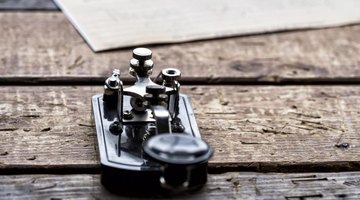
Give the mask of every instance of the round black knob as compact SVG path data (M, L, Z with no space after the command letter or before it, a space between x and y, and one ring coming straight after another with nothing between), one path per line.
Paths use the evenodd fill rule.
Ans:
M179 165L191 165L208 161L212 154L212 150L209 145L202 140L189 135L183 134L160 134L150 138L144 146L144 152L152 158L161 162L170 164Z
M144 151L148 156L163 165L162 177L160 178L161 186L166 189L173 189L178 190L201 187L207 182L207 163L212 155L212 149L202 140L186 134L161 134L151 137L144 145Z

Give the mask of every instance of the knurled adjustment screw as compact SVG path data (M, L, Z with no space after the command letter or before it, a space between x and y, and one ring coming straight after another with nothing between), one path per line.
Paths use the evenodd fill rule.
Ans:
M131 75L137 77L135 76L144 77L148 77L151 75L153 66L154 64L152 60L151 61L152 55L152 53L150 49L144 48L137 48L133 50L133 57L130 61L130 71L129 71Z
M166 102L167 98L167 96L165 93L166 89L165 86L159 85L148 85L150 86L146 86L146 93L148 94L145 94L144 98L147 100L146 105L159 105L163 103L161 102Z
M152 58L152 51L150 49L144 48L135 48L133 51L133 58L134 58L140 61L144 61L148 60Z
M167 69L163 69L161 72L163 80L165 80L167 82L177 81L181 76L181 74L180 70L179 70L175 68L165 68Z
M154 96L159 96L160 94L164 94L165 92L165 88L166 90L165 86L157 85L149 85L147 86L146 87L146 93L151 94Z

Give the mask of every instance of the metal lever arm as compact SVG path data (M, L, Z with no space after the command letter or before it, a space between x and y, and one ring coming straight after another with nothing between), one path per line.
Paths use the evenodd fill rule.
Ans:
M157 134L168 133L172 133L171 130L170 115L168 110L163 106L159 105L154 105L156 106L151 106L151 111L152 109L153 116L156 122L157 132Z

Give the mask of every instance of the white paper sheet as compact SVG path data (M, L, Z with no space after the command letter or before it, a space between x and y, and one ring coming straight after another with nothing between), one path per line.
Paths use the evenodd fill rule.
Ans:
M117 48L142 45L147 44L180 42L242 35L246 34L267 32L283 30L309 28L317 28L350 24L360 23L360 0L54 0L82 35L95 52Z

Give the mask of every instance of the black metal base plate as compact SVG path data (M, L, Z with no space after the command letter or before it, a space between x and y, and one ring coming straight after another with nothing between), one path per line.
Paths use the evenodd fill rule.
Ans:
M102 170L102 184L114 192L118 190L130 192L134 189L151 192L162 190L160 185L161 169L161 165L157 162L148 160L144 155L142 147L142 139L145 132L145 127L150 123L152 123L150 119L139 119L135 112L133 120L124 120L122 134L114 134L109 131L109 127L113 122L118 121L117 110L107 106L103 99L103 94L92 96L92 101L93 117L95 121L97 134L97 139ZM187 134L200 139L200 134L195 119L192 107L189 99L186 95L180 94L179 105L179 113L178 117L181 121L186 130L180 134ZM201 176L195 178L190 188L200 188L206 181L206 177L203 172ZM130 100L130 96L124 96L124 101L123 110L131 110ZM198 168L206 171L207 163L205 163Z

